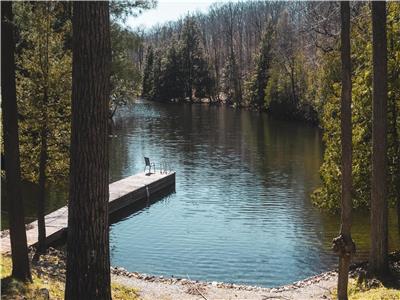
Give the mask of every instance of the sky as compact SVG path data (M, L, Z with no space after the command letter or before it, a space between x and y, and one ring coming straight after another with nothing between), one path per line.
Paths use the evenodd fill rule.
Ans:
M166 22L176 20L185 15L189 12L206 12L209 6L214 3L219 1L213 0L158 0L157 8L145 11L137 17L129 17L125 23L132 28L149 28L158 23L162 24Z

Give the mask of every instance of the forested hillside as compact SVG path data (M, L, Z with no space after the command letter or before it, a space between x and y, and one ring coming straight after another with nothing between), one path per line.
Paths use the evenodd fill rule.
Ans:
M340 5L334 2L308 2L292 3L251 1L247 2L214 4L207 13L190 15L178 21L154 27L143 35L143 47L147 49L143 64L143 97L160 101L179 101L223 103L237 107L244 107L267 112L281 118L305 120L319 125L323 129L326 148L324 162L321 168L323 186L314 193L315 204L333 209L338 209L340 196L340 30ZM371 8L368 3L351 3L351 28L353 75L353 147L358 150L354 153L353 168L355 206L368 206L370 194L371 114L372 84L372 31L370 22ZM399 148L400 116L399 68L400 64L400 4L394 2L388 4L389 106L388 112L389 126L389 154L390 192L392 203L398 203L400 175L400 152Z
M192 92L195 99L208 98L212 102L225 102L236 107L249 107L260 110L267 110L281 116L317 121L317 112L321 112L321 100L318 96L319 89L315 83L321 78L314 71L321 66L325 53L337 50L338 18L338 5L333 3L288 3L252 1L248 2L213 4L208 13L191 15L181 20L153 28L144 35L144 42L148 53L144 71L144 85L143 96L163 101L192 99ZM149 82L158 72L167 79L171 77L182 85L182 92L169 95L156 95L161 83L155 81ZM196 74L197 81L205 81L200 90L195 85L190 92L184 80L190 80L185 74ZM176 69L171 73L171 65ZM189 42L192 49L187 48ZM168 85L160 88L168 89ZM177 57L171 57L171 52Z

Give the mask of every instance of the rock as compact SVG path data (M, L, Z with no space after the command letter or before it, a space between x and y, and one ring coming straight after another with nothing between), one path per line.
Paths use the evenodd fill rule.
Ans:
M218 283L216 281L212 281L214 282L211 282L211 285L216 287Z

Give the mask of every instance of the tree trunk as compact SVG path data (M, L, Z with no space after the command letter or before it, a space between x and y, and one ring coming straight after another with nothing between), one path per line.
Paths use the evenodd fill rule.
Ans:
M352 207L352 197L351 193L352 187L352 135L351 112L351 93L352 89L351 78L350 36L350 6L348 1L341 3L341 50L342 72L341 110L341 153L342 151L341 166L342 175L341 182L341 227L339 237L335 238L333 242L333 249L339 256L338 298L340 300L347 300L348 275L351 258L356 249L351 237Z
M373 1L372 6L373 55L373 117L372 140L372 172L371 195L371 246L369 262L369 271L371 275L384 276L388 269L388 207L386 191L387 169L387 51L386 28L386 3Z
M24 212L21 194L20 182L21 180L20 168L19 147L16 94L15 73L15 57L14 59L15 43L13 37L13 25L12 2L1 2L1 15L2 20L1 33L1 42L2 46L1 53L1 87L2 99L1 103L2 111L5 161L6 188L9 214L12 263L13 267L12 272L13 277L24 281L31 280L31 276L28 255L27 241L24 222Z
M46 238L45 215L45 193L46 179L47 157L48 157L47 152L47 111L46 113L47 108L43 107L44 114L42 122L43 122L40 134L41 142L39 166L39 192L37 204L38 231L38 242L37 253L45 253L46 249ZM46 90L44 98L47 98L47 92ZM43 102L47 104L47 99Z
M47 112L48 98L49 70L49 36L50 32L49 9L49 4L50 3L46 2L47 23L46 32L45 57L45 75L46 81L44 89L44 94L42 104L42 115L40 136L41 142L40 148L39 169L39 192L37 204L38 232L38 242L37 253L45 253L46 249L46 236L45 213L45 200L46 174L48 155L47 134L48 136L48 116Z
M108 2L74 2L73 9L73 53L72 98L72 125L70 169L70 182L68 214L67 271L65 299L111 299L110 276L109 240L108 221L109 223L108 206L109 191L108 186L109 175L107 130L108 114L108 104L110 93L110 66L111 60L109 6Z

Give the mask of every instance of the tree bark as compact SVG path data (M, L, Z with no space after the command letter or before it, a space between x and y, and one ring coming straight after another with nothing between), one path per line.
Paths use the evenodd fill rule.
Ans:
M351 76L350 27L350 6L348 1L341 2L341 53L342 69L341 114L341 153L342 151L341 166L342 175L341 182L341 227L339 237L335 238L333 242L333 249L339 256L338 298L340 300L344 300L348 299L347 294L349 268L352 254L355 252L355 245L351 238L352 208L352 197L351 193L352 187L352 134L351 111L351 93L352 89Z
M67 271L65 299L111 299L110 275L109 240L108 222L109 224L108 203L109 194L108 185L109 176L107 128L108 116L108 104L110 92L110 67L111 59L110 36L109 6L108 2L74 2L73 9L73 46L72 123L70 173L70 185L68 213Z
M37 204L38 231L38 242L37 253L45 253L46 249L46 238L45 215L45 195L46 177L47 160L48 156L47 151L47 111L46 113L47 108L43 106L43 116L44 120L42 120L43 124L40 133L41 143L40 147L39 170L39 192ZM45 99L44 101L47 105L47 90L44 97Z
M1 87L2 99L1 103L2 111L5 161L6 186L9 214L12 263L13 267L12 272L13 277L24 281L31 280L31 276L28 255L27 241L24 222L24 212L21 194L20 182L21 180L20 168L19 145L17 114L16 89L15 76L15 60L14 56L15 46L15 42L13 36L13 24L12 3L3 1L1 4L1 46Z
M386 184L387 176L387 50L386 27L386 3L382 2L372 1L372 8L373 53L373 111L372 146L372 172L371 195L371 247L369 261L369 271L371 275L384 276L388 270L388 217L387 188Z
M44 92L42 104L42 115L40 135L41 143L40 147L39 170L39 192L37 204L38 232L38 242L37 253L45 253L46 249L46 235L45 212L46 193L45 192L47 176L46 173L48 157L48 144L47 140L48 132L48 115L47 111L48 99L49 73L49 36L50 32L49 7L49 3L45 2L47 15L46 26L46 33L45 56L44 68L46 81L44 88Z

